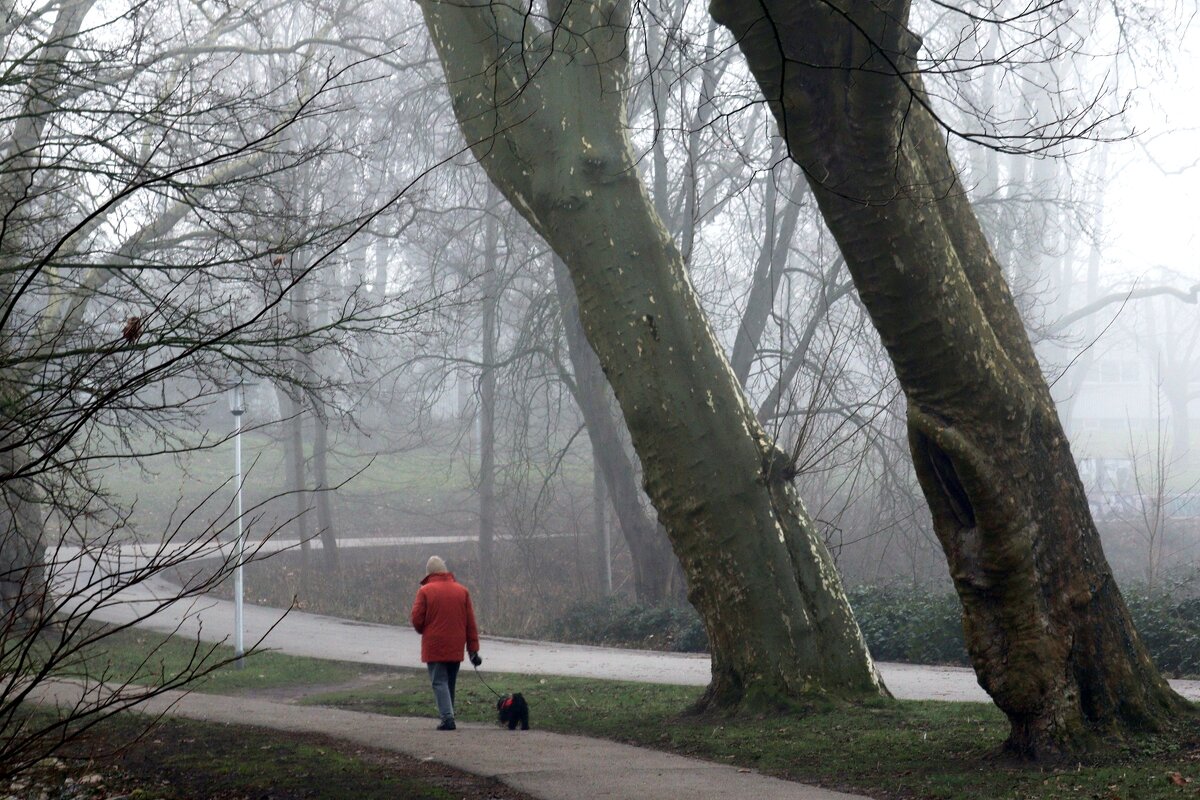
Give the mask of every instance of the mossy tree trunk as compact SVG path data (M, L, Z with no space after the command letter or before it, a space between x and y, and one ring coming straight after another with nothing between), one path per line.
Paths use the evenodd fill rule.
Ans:
M422 0L421 5L449 83L454 110L469 144L495 184L567 264L578 299L582 324L617 398L643 468L645 485L684 569L691 601L705 621L712 649L713 677L702 707L772 707L815 692L838 696L877 695L885 691L863 642L830 557L793 491L785 457L759 426L704 317L678 251L658 219L638 175L626 130L628 0L549 4L546 20L524 13L520 6L475 0Z
M803 168L907 394L911 454L960 598L968 648L980 682L1011 721L1010 749L1034 757L1083 750L1099 735L1156 729L1188 706L1163 681L1139 640L1108 566L1054 404L1005 281L949 159L943 128L928 110L914 56L921 42L905 28L909 8L905 2L712 0L711 14L734 33L789 145L791 156Z

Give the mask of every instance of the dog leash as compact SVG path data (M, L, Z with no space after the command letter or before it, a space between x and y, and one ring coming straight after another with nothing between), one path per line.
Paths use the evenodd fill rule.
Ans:
M473 665L473 668L475 673L483 685L490 691L499 699L503 699L503 696L491 687L482 677L477 666Z

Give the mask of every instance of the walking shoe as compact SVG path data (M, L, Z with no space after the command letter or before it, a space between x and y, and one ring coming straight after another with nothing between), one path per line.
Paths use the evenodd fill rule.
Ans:
M437 730L442 731L451 731L456 730L456 725L454 719L449 719L443 721L437 728Z

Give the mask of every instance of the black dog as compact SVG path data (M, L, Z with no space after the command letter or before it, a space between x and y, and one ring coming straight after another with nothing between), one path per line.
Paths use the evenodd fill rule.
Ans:
M500 724L507 724L508 730L515 730L519 721L522 730L529 730L529 707L522 694L516 693L499 698L497 706Z

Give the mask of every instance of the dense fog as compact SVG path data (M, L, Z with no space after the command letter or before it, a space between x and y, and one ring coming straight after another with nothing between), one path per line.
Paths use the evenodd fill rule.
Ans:
M245 527L253 554L266 539L295 545L248 571L249 599L319 608L327 595L352 595L363 616L402 619L426 556L438 551L478 593L481 620L489 633L529 635L583 601L609 596L652 605L686 603L686 588L659 528L653 581L639 582L628 531L657 525L634 451L599 364L587 349L573 291L549 247L491 184L465 145L417 4L114 2L75 0L63 5L19 4L6 13L4 112L4 359L7 451L28 454L5 474L33 482L53 541L155 542L237 535L230 386L245 386L241 431ZM912 12L930 96L973 205L1005 273L1051 388L1111 564L1122 585L1195 590L1200 553L1200 432L1190 423L1200 397L1200 265L1196 258L1197 144L1195 34L1176 7L1050 5L1001 23L983 3L976 18L924 2ZM903 393L814 199L729 36L698 4L648 3L634 13L627 115L639 175L757 419L789 458L795 487L848 584L949 589L950 577L911 463Z

